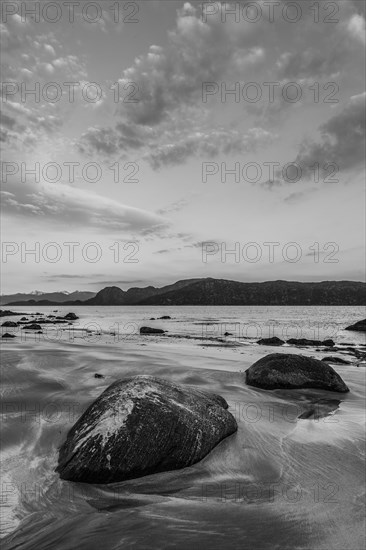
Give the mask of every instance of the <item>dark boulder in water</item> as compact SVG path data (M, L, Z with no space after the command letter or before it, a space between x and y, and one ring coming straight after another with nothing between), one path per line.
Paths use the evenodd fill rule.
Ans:
M5 327L16 327L19 325L15 322L11 321L6 321L0 326Z
M325 362L312 358L300 355L275 353L276 354L270 354L262 358L246 370L246 384L265 389L281 389L312 388L321 389L338 392L348 392L349 389L336 371Z
M11 338L15 338L16 336L12 334L8 333L6 333L2 335L2 338L6 338L7 339Z
M270 338L266 338L258 340L257 343L260 345L264 345L281 346L286 342L277 337L272 337Z
M140 477L151 474L188 467L203 459L219 442L237 430L237 424L234 418L227 410L228 406L226 402L221 396L182 386L151 376L137 376L112 383L86 411L69 432L65 441L60 450L57 471L62 479L79 482L94 483L112 483Z
M76 313L71 312L64 316L65 321L66 320L76 320L80 318L75 314Z
M292 345L301 346L317 346L322 345L328 347L333 347L335 344L333 340L332 339L328 339L323 341L319 340L315 340L303 338L298 339L294 338L287 340L287 343Z
M15 312L8 310L0 310L0 317L9 316L15 316L24 315L24 313Z
M345 330L352 331L357 331L366 332L366 319L359 321L354 324L349 326L345 328Z
M32 324L28 324L22 327L23 330L36 330L38 331L42 329L42 328L39 324L33 323Z
M166 320L170 320L171 318L170 316L166 315L158 318L159 319Z
M165 332L164 330L150 327L141 327L140 330L140 334L164 334Z

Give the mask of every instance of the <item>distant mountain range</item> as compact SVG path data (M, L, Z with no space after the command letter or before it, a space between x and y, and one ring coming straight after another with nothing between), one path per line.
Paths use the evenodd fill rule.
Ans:
M36 303L40 303L42 301L47 301L61 303L69 301L74 301L79 300L84 301L89 299L95 296L95 292L80 291L76 291L71 293L65 292L60 292L46 293L39 291L34 291L30 293L18 293L10 295L0 295L0 304L4 305L9 303L18 302L28 303L28 301L32 301Z
M62 293L43 295L41 300L24 300L7 302L7 305L25 306L30 305L83 305L87 306L142 305L169 305L173 306L188 305L339 305L343 306L352 305L366 305L366 283L350 281L330 281L305 283L286 281L273 281L257 283L246 283L212 278L182 280L170 285L159 288L151 286L140 288L135 287L125 291L117 287L107 287L95 294L91 293L73 293L66 296ZM62 294L62 300L50 299L50 296ZM82 299L81 295L88 295L86 299ZM75 294L79 296L73 300Z

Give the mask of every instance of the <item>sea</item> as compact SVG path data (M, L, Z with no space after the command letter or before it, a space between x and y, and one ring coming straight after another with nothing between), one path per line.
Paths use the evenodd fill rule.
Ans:
M33 320L50 315L61 316L72 311L80 318L68 325L43 325L40 334L18 328L2 328L2 333L13 333L17 338L1 340L1 389L2 411L1 448L1 532L3 549L32 550L202 549L295 550L362 550L365 546L365 362L357 359L350 349L365 351L365 333L346 331L345 327L365 317L365 307L279 306L85 307L63 306L41 307L11 307L20 317L2 317L2 322L26 317ZM55 471L59 449L68 431L89 405L114 381L135 374L149 374L223 395L238 423L238 431L223 441L200 462L188 468L108 485L95 485L62 481ZM259 358L274 353L301 353L320 359L330 354L348 360L350 364L332 365L350 388L350 393L341 394L320 390L264 390L246 386L245 370ZM282 338L334 339L336 350L319 345L303 348L287 345L280 348L258 345L256 340L274 336ZM166 330L164 335L139 335L142 325ZM319 415L306 414L318 403L322 403Z

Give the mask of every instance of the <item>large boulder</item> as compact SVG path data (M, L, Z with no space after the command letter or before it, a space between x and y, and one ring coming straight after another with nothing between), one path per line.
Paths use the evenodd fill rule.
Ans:
M366 332L366 319L359 321L354 324L349 326L345 328L345 330L352 331L357 331Z
M162 329L155 328L149 327L141 327L140 330L140 334L165 334L163 333L167 332Z
M122 481L155 473L187 467L201 460L223 439L237 430L237 424L233 416L227 411L228 405L221 396L204 392L190 387L183 387L161 379L144 375L117 381L107 388L101 395L86 411L69 432L65 441L60 450L57 470L62 479L90 483L108 483Z
M7 321L3 322L1 326L4 327L16 327L19 325L15 322L11 321Z
M278 389L315 388L338 392L348 392L349 389L340 376L336 373L334 369L326 363L306 356L291 354L274 353L263 357L246 370L246 384L265 389Z

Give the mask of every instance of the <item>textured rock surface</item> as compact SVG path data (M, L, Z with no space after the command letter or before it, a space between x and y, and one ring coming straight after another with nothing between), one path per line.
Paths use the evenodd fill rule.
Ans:
M137 376L129 379L117 381L106 389L103 393L87 410L72 428L60 450L57 471L62 479L91 483L104 483L117 482L150 474L187 467L199 461L211 451L220 441L237 430L235 418L227 411L227 403L222 397L189 387L182 387L161 379L150 376Z
M345 328L345 330L353 331L357 331L366 332L366 319L356 322L356 323Z
M279 389L313 388L322 389L339 392L349 392L348 388L340 376L325 362L300 355L275 353L277 354L270 354L262 358L246 370L246 384L265 389Z

